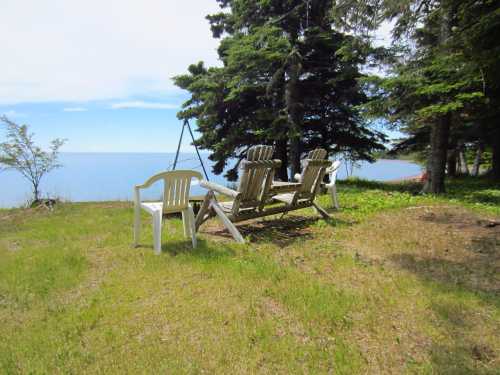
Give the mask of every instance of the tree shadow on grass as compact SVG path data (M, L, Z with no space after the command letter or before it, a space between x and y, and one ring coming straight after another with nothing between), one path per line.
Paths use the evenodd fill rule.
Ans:
M469 259L463 262L452 261L439 258L428 258L424 259L418 258L413 254L392 255L391 260L403 268L413 273L425 281L436 283L443 292L459 292L463 290L472 292L488 303L495 303L500 309L500 285L495 280L498 270L498 266L483 259Z
M282 217L265 218L237 224L238 229L244 238L245 238L251 243L270 243L282 247L288 246L299 240L303 240L312 239L314 235L312 226L321 220L328 226L333 226L337 225L335 219L326 220L316 217L292 215L287 215ZM229 232L221 225L217 226L203 232L227 240L234 240Z
M392 256L391 260L402 268L408 270L427 283L428 287L437 293L432 294L430 307L440 319L439 328L445 330L447 339L432 342L430 349L431 359L437 374L488 374L499 373L493 368L498 355L493 346L476 332L484 332L477 326L490 327L485 330L494 330L492 321L478 321L477 315L471 309L468 302L471 293L483 302L500 310L500 280L498 276L500 272L500 241L494 234L475 237L469 249L474 255L462 260L450 260L437 257L424 258L408 253Z

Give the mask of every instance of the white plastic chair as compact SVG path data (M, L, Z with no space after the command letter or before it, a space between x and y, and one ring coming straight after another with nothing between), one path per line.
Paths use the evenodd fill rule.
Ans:
M330 181L329 183L325 185L330 192L332 198L332 202L335 208L339 210L339 206L336 188L336 182L337 174L339 170L341 163L340 161L335 161L332 165L327 171L329 175Z
M150 213L153 217L153 226L154 248L158 255L161 251L161 239L162 219L164 214L180 212L182 215L185 237L191 237L193 248L197 247L194 212L189 202L189 195L192 178L202 179L202 175L198 172L189 170L172 171L162 172L151 177L144 184L135 186L134 191L134 246L138 246L140 234L140 221L141 217L140 212L141 208ZM162 202L141 202L140 194L140 190L147 188L159 180L164 180L164 193Z

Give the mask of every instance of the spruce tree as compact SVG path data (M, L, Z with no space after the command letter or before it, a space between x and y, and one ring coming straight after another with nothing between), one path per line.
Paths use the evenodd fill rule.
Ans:
M288 179L287 166L291 167L292 175L300 169L300 157L312 148L323 147L332 152L347 152L357 159L371 160L371 151L381 148L382 135L372 130L360 115L359 106L368 100L358 81L362 76L359 67L366 62L368 47L361 39L338 32L332 27L331 10L334 2L329 0L263 0L259 1L241 0L217 0L224 12L208 16L214 37L222 39L217 53L224 66L216 68L207 68L201 63L190 66L188 74L175 77L175 83L190 92L191 96L178 116L182 118L196 118L201 136L197 143L200 147L211 151L210 158L215 161L214 173L221 173L230 158L242 159L248 147L258 143L275 144L277 156L284 164L279 174L282 179ZM228 172L229 179L236 179L236 168Z

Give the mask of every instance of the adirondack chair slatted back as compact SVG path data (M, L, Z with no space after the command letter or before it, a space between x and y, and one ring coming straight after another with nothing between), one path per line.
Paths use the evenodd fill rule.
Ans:
M191 179L194 178L201 180L202 176L199 172L187 170L177 170L165 173L163 177L164 183L163 208L164 213L171 211L174 211L188 207L189 201L189 195L191 184Z
M296 197L298 199L314 199L317 192L326 172L326 169L331 165L330 161L326 160L327 152L323 149L315 149L308 154L308 158L304 160L302 173L301 176L301 185Z
M306 160L308 159L321 160L325 159L327 155L327 151L323 149L319 148L318 148L309 152L307 157Z
M242 174L238 190L241 194L241 202L248 201L255 201L259 199L259 194L261 191L265 176L266 170L265 168L258 168L258 164L250 164L247 162L270 160L274 151L272 146L266 146L260 145L249 148L246 160L242 162Z
M325 160L327 156L327 151L323 149L319 148L313 150L308 153L306 158L301 160L302 173L301 174L300 181L303 181L304 177L304 172L305 174L307 170L306 168L307 162L310 160Z
M259 145L253 147L248 150L246 160L241 162L242 173L238 189L241 194L237 203L233 208L237 211L238 207L246 207L259 206L264 198L264 196L269 188L273 177L276 166L280 164L279 160L271 160L274 150L272 146Z

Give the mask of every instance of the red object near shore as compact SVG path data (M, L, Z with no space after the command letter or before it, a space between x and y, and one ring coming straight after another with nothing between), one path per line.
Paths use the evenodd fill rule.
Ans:
M426 171L422 173L419 179L420 181L420 182L424 183L428 180L429 176L429 175L428 171Z

